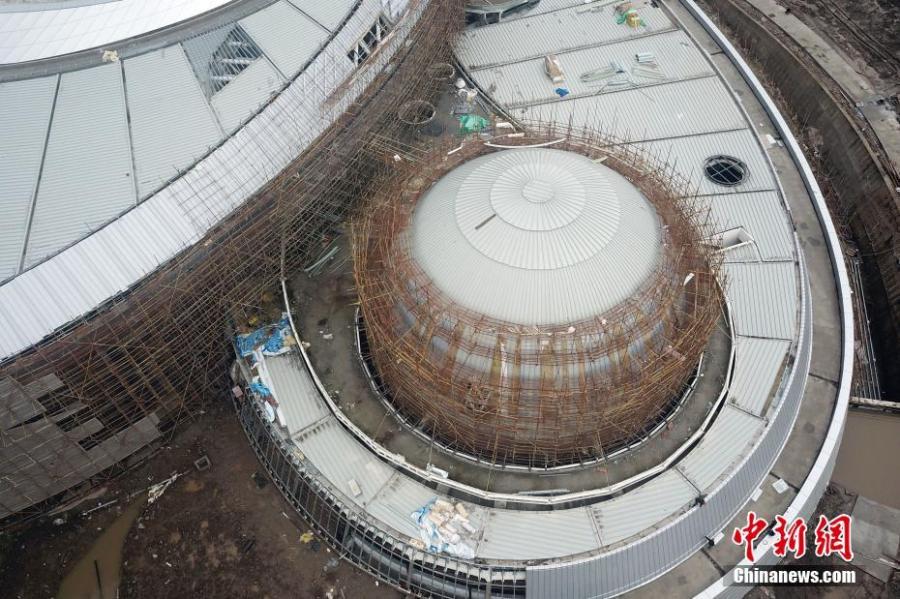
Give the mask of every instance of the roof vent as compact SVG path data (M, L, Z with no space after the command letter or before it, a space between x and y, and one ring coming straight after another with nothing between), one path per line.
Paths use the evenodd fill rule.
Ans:
M745 163L735 157L724 155L716 155L707 159L704 166L704 171L707 178L711 181L719 185L731 187L739 185L746 179L747 171L747 167Z
M192 64L206 96L211 97L226 86L251 64L262 56L261 50L239 24L231 27L220 28L183 42L184 49Z

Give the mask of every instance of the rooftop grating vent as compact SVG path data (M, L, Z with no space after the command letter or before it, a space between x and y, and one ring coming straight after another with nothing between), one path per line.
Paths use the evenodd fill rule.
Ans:
M347 57L357 66L361 65L375 50L387 36L391 28L390 21L384 16L380 14L364 37L348 52Z
M261 50L239 24L229 28L221 28L184 42L183 44L205 93L208 98L222 89L262 55Z
M719 185L731 187L739 185L745 181L747 173L747 167L745 163L735 157L724 155L716 155L707 159L704 166L704 171L707 178L711 181Z

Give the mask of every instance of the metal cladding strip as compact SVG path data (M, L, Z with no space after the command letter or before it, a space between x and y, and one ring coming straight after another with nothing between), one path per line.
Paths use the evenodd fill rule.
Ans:
M730 475L709 492L704 503L690 510L636 542L606 553L576 561L527 568L527 599L557 599L564 597L596 599L615 596L655 580L688 559L729 523L746 504L750 495L770 471L787 441L796 419L805 390L812 350L811 295L804 262L800 253L801 295L800 324L796 359L785 384L783 397L756 447L743 458ZM579 594L567 594L560 592L573 582L578 580ZM798 253L799 244L795 236Z
M839 291L843 343L837 401L827 434L814 465L796 496L784 514L788 520L811 514L833 470L848 410L852 369L853 327L849 280L835 228L823 196L810 165L786 121L750 67L726 37L693 0L679 0L724 51L746 81L776 127L793 161L800 171L807 191L813 200L814 207L825 233L834 275ZM727 575L704 590L699 597L715 597L727 592L727 596L743 596L751 587L730 587ZM774 540L766 537L757 548L758 564L771 565L781 560L771 553ZM739 565L748 565L743 560Z

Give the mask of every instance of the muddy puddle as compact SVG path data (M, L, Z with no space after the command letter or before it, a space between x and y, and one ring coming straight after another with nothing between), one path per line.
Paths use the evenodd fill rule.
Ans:
M900 457L900 416L851 410L848 417L842 442L832 479L845 488L884 505L900 509L900 466L896 463Z
M123 547L131 526L146 506L146 495L142 493L142 497L134 501L101 535L94 544L66 576L61 584L55 599L116 599L120 580Z

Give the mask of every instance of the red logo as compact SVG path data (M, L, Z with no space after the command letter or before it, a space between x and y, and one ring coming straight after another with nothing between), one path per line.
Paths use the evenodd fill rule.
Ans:
M815 554L819 557L829 556L836 553L846 562L851 562L854 556L851 545L851 517L845 514L841 514L830 520L823 515L819 517L818 523L815 529Z
M820 558L836 554L849 563L853 558L851 543L851 516L842 514L830 519L821 515L815 529L815 555ZM807 524L803 518L798 518L790 522L781 515L775 517L775 524L772 531L776 536L773 551L777 557L785 557L789 554L797 558L803 557L807 550L806 540ZM746 559L751 562L755 562L754 543L768 527L768 523L765 519L757 517L756 512L750 511L747 515L747 523L744 527L735 528L732 535L732 540L735 544L744 545Z
M776 539L774 546L774 554L779 557L785 557L789 552L797 558L801 558L806 552L806 536L807 526L803 518L795 519L788 527L788 522L783 516L779 515L776 518L776 524L774 528Z
M766 520L757 518L755 512L751 511L747 515L747 525L743 527L735 529L732 536L733 542L738 545L743 544L745 547L745 558L751 562L755 562L755 557L753 551L753 543L762 533L767 528L767 524Z

